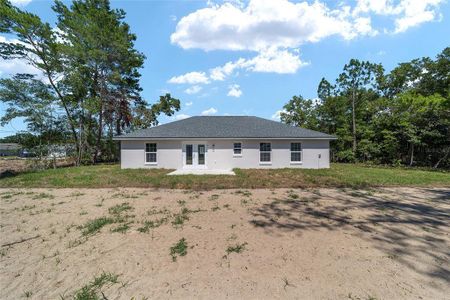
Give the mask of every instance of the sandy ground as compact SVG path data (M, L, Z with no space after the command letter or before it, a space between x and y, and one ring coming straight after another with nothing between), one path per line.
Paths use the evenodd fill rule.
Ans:
M252 190L248 191L222 190L203 192L145 189L44 189L1 189L1 229L0 298L5 299L18 299L26 296L36 299L69 299L82 287L105 271L119 275L118 283L105 285L100 289L108 299L148 299L161 298L220 299L450 299L450 189L391 188L372 190L320 189L316 190ZM133 208L122 212L122 221L130 227L125 233L111 232L121 224L108 224L97 233L84 237L80 226L95 218L112 216L109 208L126 202ZM184 237L188 245L187 254L172 261L169 248ZM138 231L146 220L161 220L162 225L145 233ZM172 223L183 208L189 209L184 224L176 226ZM228 246L243 245L244 251L227 253ZM2 245L36 236L40 237L9 246Z

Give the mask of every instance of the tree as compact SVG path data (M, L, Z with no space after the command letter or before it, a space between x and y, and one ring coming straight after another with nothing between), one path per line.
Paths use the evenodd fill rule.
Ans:
M159 102L151 105L141 97L140 76L139 70L143 65L145 56L134 48L136 36L130 32L129 26L124 22L125 12L119 9L111 9L108 0L77 0L67 7L62 1L56 0L53 8L58 20L55 28L41 21L38 16L21 10L13 6L6 0L0 0L0 31L17 35L19 42L6 42L0 44L0 55L6 59L23 59L41 71L55 99L55 104L50 108L65 112L65 119L72 134L72 141L76 146L76 163L87 159L94 163L101 159L102 153L106 153L109 158L114 151L112 137L116 134L129 130L137 123L141 127L157 124L157 118L162 113L171 115L180 108L179 101L168 94L161 97Z
M366 90L376 88L377 80L382 77L383 70L382 66L365 61L362 62L356 59L351 59L349 63L345 65L343 71L339 76L337 80L337 86L341 95L347 97L351 105L352 123L352 129L353 143L352 147L353 155L355 156L357 149L357 121L356 117L357 111L357 106L361 103L362 95Z
M281 121L287 124L304 127L310 129L317 129L317 118L316 113L315 106L312 100L305 99L301 96L293 96L293 98L283 107L284 111L280 115Z

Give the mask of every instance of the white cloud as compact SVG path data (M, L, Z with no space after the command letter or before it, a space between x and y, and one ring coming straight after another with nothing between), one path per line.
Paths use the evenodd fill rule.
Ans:
M193 103L191 100L190 102L186 102L185 105L185 106L189 107L193 105Z
M185 93L190 94L195 94L201 91L202 89L202 87L197 85L195 85L185 90Z
M434 21L439 19L441 15L439 12L439 6L446 1L442 0L402 0L395 2L387 0L381 0L377 1L369 0L358 0L357 4L352 13L353 16L372 13L377 15L393 17L395 26L394 33L401 33L412 27L414 27L426 22Z
M38 75L39 76L43 74L37 69L31 65L29 65L26 61L18 59L9 60L5 60L1 58L0 59L0 76L14 75L18 73L22 73Z
M286 113L286 111L284 110L279 110L275 112L271 117L274 121L275 120L279 121L281 117L281 113Z
M247 50L258 51L270 47L294 48L306 42L315 42L332 35L339 35L346 39L351 39L362 33L356 30L355 25L350 17L349 8L331 9L324 4L318 1L311 4L304 2L294 3L287 0L250 0L246 7L234 5L228 2L223 4L200 9L182 18L178 23L175 31L171 36L171 42L186 49L197 48L205 50Z
M184 114L178 114L174 116L173 119L177 120L181 120L191 117L190 115Z
M13 5L20 6L25 6L29 4L32 0L11 0L11 2Z
M179 84L205 84L209 83L209 79L208 78L204 72L190 72L183 75L177 76L170 78L168 82L170 83Z
M218 110L212 107L208 109L201 112L201 115L204 116L212 115L217 113L218 111Z
M242 92L239 85L235 84L229 86L229 90L227 96L239 98L242 94Z
M17 59L7 60L0 58L0 76L13 75L18 73L22 73L33 74L39 76L43 76L42 72L33 66L29 64L26 60L21 59ZM17 39L9 39L5 37L0 35L0 42L5 43L24 44Z

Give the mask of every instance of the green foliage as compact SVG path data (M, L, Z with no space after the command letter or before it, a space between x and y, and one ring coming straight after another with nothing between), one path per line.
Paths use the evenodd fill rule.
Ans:
M450 101L449 95L450 77L450 48L446 48L434 60L429 58L415 59L410 62L400 64L389 73L384 75L383 66L353 59L348 63L333 85L325 79L320 80L318 91L319 101L315 102L295 96L284 107L285 112L281 114L281 120L286 123L328 133L337 136L338 140L332 142L332 160L340 162L363 162L389 164L402 164L435 167L450 167Z
M82 232L83 236L91 235L96 233L101 230L100 229L106 225L111 224L116 222L113 218L105 217L101 217L96 219L88 221L83 227L82 225Z
M170 255L172 256L172 260L176 262L177 256L185 256L187 253L187 249L188 247L185 238L181 238L176 244L170 248Z
M77 300L97 300L104 299L104 295L101 295L101 289L106 285L110 285L118 283L118 275L103 272L100 276L94 278L94 280L84 286L79 290L75 292L74 299Z
M226 250L227 254L233 253L240 253L244 251L247 244L246 242L242 244L237 244L233 246L229 246Z
M125 211L131 210L135 209L131 206L130 206L128 202L124 202L126 203L119 204L109 208L108 210L110 214L117 215L118 215Z
M143 67L145 56L135 49L136 36L131 32L128 24L124 22L125 12L120 9L112 9L108 0L74 0L69 7L61 1L57 0L52 8L56 15L56 28L43 21L36 15L22 10L12 5L7 0L0 0L0 32L15 35L19 42L0 42L0 57L7 60L22 59L42 73L46 81L27 74L20 74L0 80L0 100L8 105L6 113L0 121L4 124L18 117L24 117L30 131L40 138L40 144L69 143L73 145L76 164L85 161L113 160L117 158L116 143L112 142L112 137L134 128L142 128L157 124L157 118L161 113L171 115L180 109L180 101L167 94L161 97L153 106L141 97L140 76L139 69Z

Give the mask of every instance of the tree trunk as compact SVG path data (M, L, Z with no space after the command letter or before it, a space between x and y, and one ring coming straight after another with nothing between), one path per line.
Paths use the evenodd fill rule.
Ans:
M357 144L356 137L356 125L355 106L355 92L353 88L352 95L352 127L353 141L353 145L352 149L354 157L356 157Z
M433 167L435 169L437 169L438 168L440 163L445 159L447 158L450 152L450 148L448 148L444 156L440 159L438 161Z
M414 144L411 143L411 150L410 161L409 166L412 166L413 165L414 155ZM420 151L419 152L420 154Z

